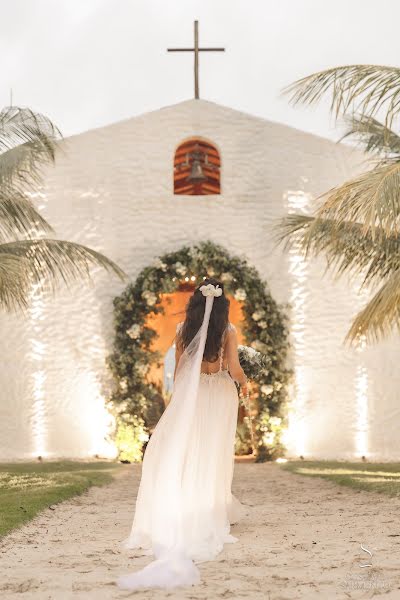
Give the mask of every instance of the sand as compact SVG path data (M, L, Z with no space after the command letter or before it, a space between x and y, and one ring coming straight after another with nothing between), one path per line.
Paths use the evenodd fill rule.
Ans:
M144 566L151 559L140 551L120 549L120 542L129 532L133 515L134 500L140 476L140 465L122 466L113 482L101 488L92 488L80 496L45 510L32 521L3 539L0 549L0 599L5 600L23 599L48 600L85 599L106 600L130 598L212 599L285 600L299 599L374 598L381 596L387 600L400 599L400 498L392 499L381 494L355 491L318 478L303 477L286 472L277 464L239 464L235 465L234 492L248 507L249 513L246 521L232 527L232 534L240 538L237 543L227 545L215 562L201 563L202 584L192 588L181 588L173 591L151 590L132 593L118 589L114 583L117 577ZM373 553L372 558L359 547L361 543ZM359 567L369 562L373 563L371 567Z

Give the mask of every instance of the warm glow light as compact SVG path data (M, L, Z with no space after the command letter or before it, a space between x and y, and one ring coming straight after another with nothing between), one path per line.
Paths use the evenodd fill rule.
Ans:
M294 242L289 251L289 273L291 277L291 286L290 303L292 308L291 315L292 325L291 329L294 360L295 392L288 415L288 428L283 437L284 443L292 446L296 454L304 456L307 452L307 442L308 432L306 418L306 404L308 397L308 377L306 368L303 366L305 349L305 330L306 302L308 294L306 284L308 273L308 267L307 262L302 253L299 242ZM298 191L289 191L286 196L289 214L305 212L311 196L300 190Z
M30 321L29 355L32 366L32 415L31 420L32 442L32 456L49 457L48 446L48 411L45 386L47 377L45 363L48 350L47 345L42 341L45 325L45 303L43 291L38 284L33 284L31 289L29 313ZM106 458L116 458L117 450L114 444L106 439L114 424L114 419L106 409L104 400L100 391L100 385L94 373L87 373L80 386L80 392L82 396L82 410L79 415L80 424L84 423L84 429L90 434L91 446L88 455L96 455Z
M187 282L189 281L189 277L186 276L185 279L186 283Z
M30 296L30 306L29 311L31 331L31 335L29 341L29 357L32 363L32 418L31 422L32 432L32 443L33 447L32 456L46 456L47 438L46 413L45 391L46 373L43 367L43 363L46 351L46 345L41 341L44 317L44 305L43 292L39 284L32 284Z
M91 446L88 453L89 456L97 455L106 458L115 458L118 452L113 442L107 439L115 424L115 419L108 411L105 405L105 401L101 393L101 386L99 381L94 372L87 372L80 384L80 390L86 410L82 410L79 418L81 423L85 423L85 429L90 433L91 441Z
M196 276L191 276L191 281L195 281L196 280Z
M357 456L368 456L368 394L368 374L365 366L358 365L355 383L356 403L356 422L355 445L355 451Z
M354 443L356 456L369 456L369 448L368 431L369 427L368 420L368 372L363 360L363 353L366 347L366 337L361 336L357 348L357 352L360 356L356 371L355 381L354 381L356 405L355 424L356 429ZM363 294L365 299L366 294Z
M280 463L285 463L289 461L286 458L280 457L278 458L277 458L275 462Z

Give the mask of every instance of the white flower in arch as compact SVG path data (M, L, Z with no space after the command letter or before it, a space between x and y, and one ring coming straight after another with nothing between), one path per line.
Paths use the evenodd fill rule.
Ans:
M246 300L247 295L245 290L242 288L238 288L235 293L234 296L237 301L242 301Z

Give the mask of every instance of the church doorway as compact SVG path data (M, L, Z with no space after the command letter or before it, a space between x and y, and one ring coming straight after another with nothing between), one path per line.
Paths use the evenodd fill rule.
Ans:
M285 409L291 372L287 365L287 356L289 348L287 319L283 308L276 303L267 286L255 269L243 257L233 256L225 249L211 241L205 241L191 247L187 246L161 256L140 272L136 279L114 301L115 334L113 347L108 362L114 381L113 390L109 398L112 409L116 415L117 428L129 433L131 442L140 453L169 401L174 369L174 350L173 345L177 323L184 319L186 304L195 286L206 277L220 279L230 300L230 321L237 327L239 342L249 347L245 351L248 357L258 353L265 359L263 368L254 367L250 379L250 397L247 409L240 407L236 450L237 454L253 454L259 461L275 459L284 453L281 438L285 426ZM243 420L248 408L251 419ZM254 420L253 427L248 426Z
M185 307L196 286L196 282L182 282L175 292L162 294L159 304L162 308L162 312L150 313L147 319L146 326L154 330L158 333L151 346L151 350L158 353L161 357L161 362L153 364L148 376L149 380L162 388L165 403L168 403L172 387L175 364L175 333L177 324L185 319ZM239 345L245 342L242 331L243 318L242 309L242 303L238 301L231 295L227 295L230 301L229 314L229 320L237 328Z

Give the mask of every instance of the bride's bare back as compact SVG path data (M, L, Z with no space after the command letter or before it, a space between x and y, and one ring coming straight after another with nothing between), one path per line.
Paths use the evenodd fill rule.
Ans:
M246 377L240 364L238 354L238 343L236 329L234 325L229 322L222 339L222 343L217 360L213 362L207 361L202 361L201 372L207 374L211 374L216 373L221 370L228 370L232 378L242 384L246 382ZM177 368L182 351L182 346L178 342L176 345L176 353L175 357L176 361L176 368ZM177 328L177 336L182 325L181 322Z

